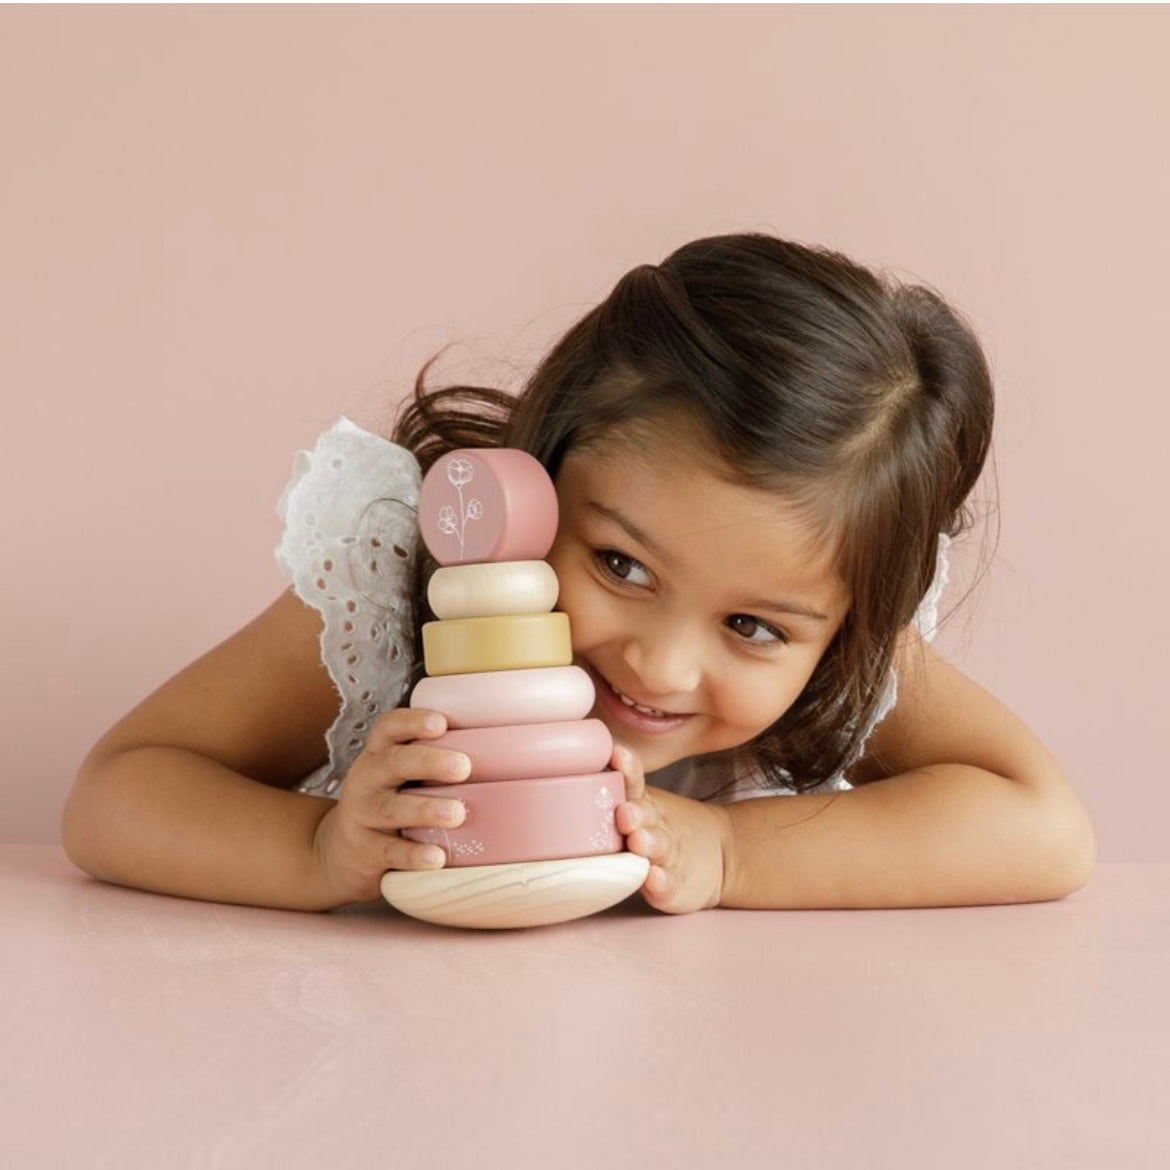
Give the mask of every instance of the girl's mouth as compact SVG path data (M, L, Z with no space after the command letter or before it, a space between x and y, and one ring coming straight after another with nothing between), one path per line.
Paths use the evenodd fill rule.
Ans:
M636 703L626 695L611 686L610 688L624 704L643 714L654 716L660 718L667 717L668 713L657 709L645 707Z
M586 668L594 682L599 704L618 722L627 727L643 732L660 733L670 731L682 725L693 716L689 714L677 714L663 711L638 704L611 685L591 667Z

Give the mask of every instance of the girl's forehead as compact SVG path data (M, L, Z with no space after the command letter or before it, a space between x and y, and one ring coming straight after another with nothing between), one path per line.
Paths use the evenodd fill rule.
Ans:
M697 474L701 472L711 478L736 482L734 470L703 435L697 424L678 412L614 424L594 434L585 442L571 447L561 462L578 469L586 469L601 477L613 474L628 474L636 468L659 476L673 467L684 467Z
M631 448L641 451L648 451L663 445L677 446L681 444L715 457L715 448L709 441L702 424L690 410L661 408L651 413L615 422L592 431L589 440L574 450L585 448L600 451L616 448Z
M658 507L666 509L678 498L679 487L710 501L714 510L722 508L732 515L749 516L769 522L783 522L812 530L808 510L783 492L749 483L746 476L724 458L694 427L672 420L643 420L615 425L584 444L571 448L562 462L562 471L568 471L570 479L586 481L595 488L604 487L628 494L634 482L647 499L657 499Z

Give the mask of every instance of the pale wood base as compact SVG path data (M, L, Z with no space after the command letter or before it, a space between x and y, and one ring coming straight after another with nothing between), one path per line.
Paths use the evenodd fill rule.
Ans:
M558 860L479 866L454 867L433 871L389 871L382 878L381 891L386 901L403 913L425 921L448 926L489 929L537 926L571 920L601 911L623 900L643 884L650 865L648 859L629 852L615 854Z

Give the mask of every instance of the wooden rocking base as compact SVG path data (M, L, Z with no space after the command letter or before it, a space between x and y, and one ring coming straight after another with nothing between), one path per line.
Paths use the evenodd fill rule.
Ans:
M431 871L389 871L381 879L381 892L386 901L400 911L418 919L447 926L488 929L527 927L563 922L596 913L621 901L642 886L649 868L649 859L629 852L558 860L479 866L453 867Z

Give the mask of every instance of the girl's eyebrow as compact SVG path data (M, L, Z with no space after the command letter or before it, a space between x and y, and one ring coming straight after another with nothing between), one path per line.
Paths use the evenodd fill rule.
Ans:
M629 536L664 562L669 563L671 558L639 527L617 510L592 500L585 502L588 510L614 523L626 531ZM828 616L812 607L793 601L777 601L757 599L742 603L745 609L769 611L806 617L817 621L826 622L830 620Z
M813 608L796 602L783 601L751 600L744 603L744 607L751 610L762 610L801 616L824 622L829 621L829 616Z
M662 560L669 562L670 558L665 553L643 530L617 510L595 501L590 500L586 502L586 509L616 524L627 532L629 536Z

